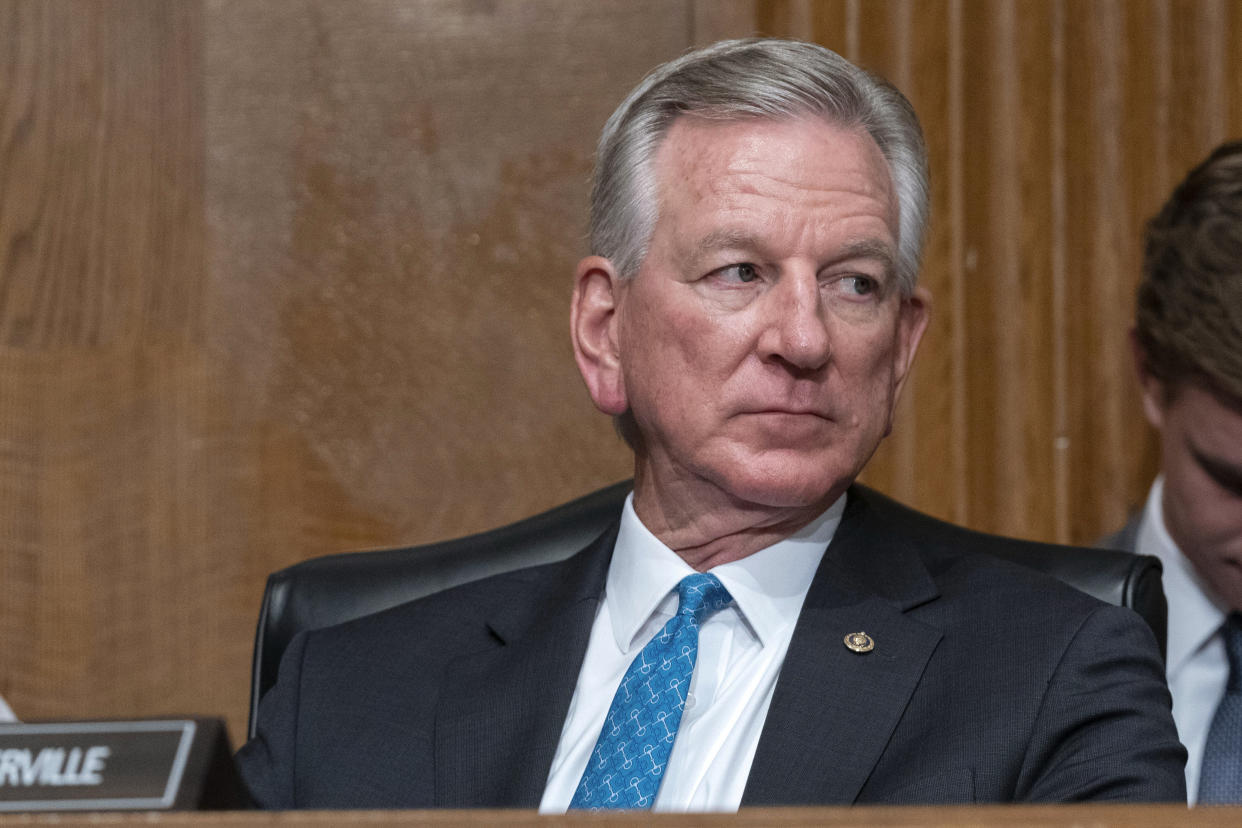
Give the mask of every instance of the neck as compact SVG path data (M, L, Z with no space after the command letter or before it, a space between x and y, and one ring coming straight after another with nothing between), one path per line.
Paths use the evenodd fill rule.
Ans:
M690 481L678 480L668 484L660 482L656 476L644 472L640 464L635 473L634 509L645 527L697 571L704 572L723 564L742 559L789 537L819 516L842 495L847 483L804 505L773 506L738 498L720 487L705 480Z

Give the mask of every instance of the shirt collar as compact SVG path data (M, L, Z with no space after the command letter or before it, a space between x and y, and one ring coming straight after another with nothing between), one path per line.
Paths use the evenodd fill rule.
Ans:
M1168 676L1174 676L1191 656L1200 650L1217 631L1227 615L1225 605L1216 598L1208 585L1178 548L1168 532L1162 514L1164 476L1158 476L1151 489L1144 510L1136 543L1136 552L1158 556L1163 566L1163 586L1169 608L1167 650Z
M794 623L821 559L840 522L847 497L843 494L822 514L789 537L744 558L711 569L734 598L734 605L762 646L773 641L787 625ZM634 639L651 616L659 610L670 618L676 611L675 588L681 579L696 571L648 530L635 513L632 492L624 504L620 527L606 583L604 600L608 605L614 635L619 651L628 652L638 643Z

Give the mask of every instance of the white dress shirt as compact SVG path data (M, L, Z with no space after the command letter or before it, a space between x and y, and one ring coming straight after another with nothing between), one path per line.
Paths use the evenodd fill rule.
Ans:
M1163 585L1168 604L1168 634L1166 674L1173 701L1172 711L1180 739L1189 753L1185 771L1189 804L1196 802L1205 743L1215 710L1225 690L1229 669L1220 629L1228 613L1228 607L1216 598L1207 584L1180 551L1168 533L1162 513L1163 478L1158 476L1149 494L1136 541L1136 552L1157 556L1163 564Z
M738 561L710 569L735 599L731 605L708 618L700 627L699 649L685 710L653 811L735 811L739 807L775 684L803 602L815 572L842 516L846 499L844 494L823 514L789 538ZM634 511L632 494L626 501L605 588L539 810L543 813L564 813L571 802L622 677L637 654L678 609L677 583L695 570L644 527Z
M16 722L17 720L13 712L4 700L3 698L0 698L0 723L7 723Z

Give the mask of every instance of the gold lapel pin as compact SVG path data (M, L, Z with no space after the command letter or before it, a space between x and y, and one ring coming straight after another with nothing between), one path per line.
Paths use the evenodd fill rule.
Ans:
M856 632L848 634L844 638L844 644L850 650L856 653L866 653L872 651L875 646L875 642L869 635L864 632Z

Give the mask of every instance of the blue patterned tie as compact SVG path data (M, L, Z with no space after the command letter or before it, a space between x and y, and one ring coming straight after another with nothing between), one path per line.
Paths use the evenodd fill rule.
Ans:
M709 615L730 604L733 598L714 575L699 573L685 577L678 585L679 607L676 615L647 643L625 673L608 712L601 733L571 803L570 809L651 809L679 727L697 655L700 623Z
M1227 618L1221 629L1230 667L1226 689L1215 712L1206 742L1199 787L1198 802L1202 804L1242 804L1242 616L1235 612Z

